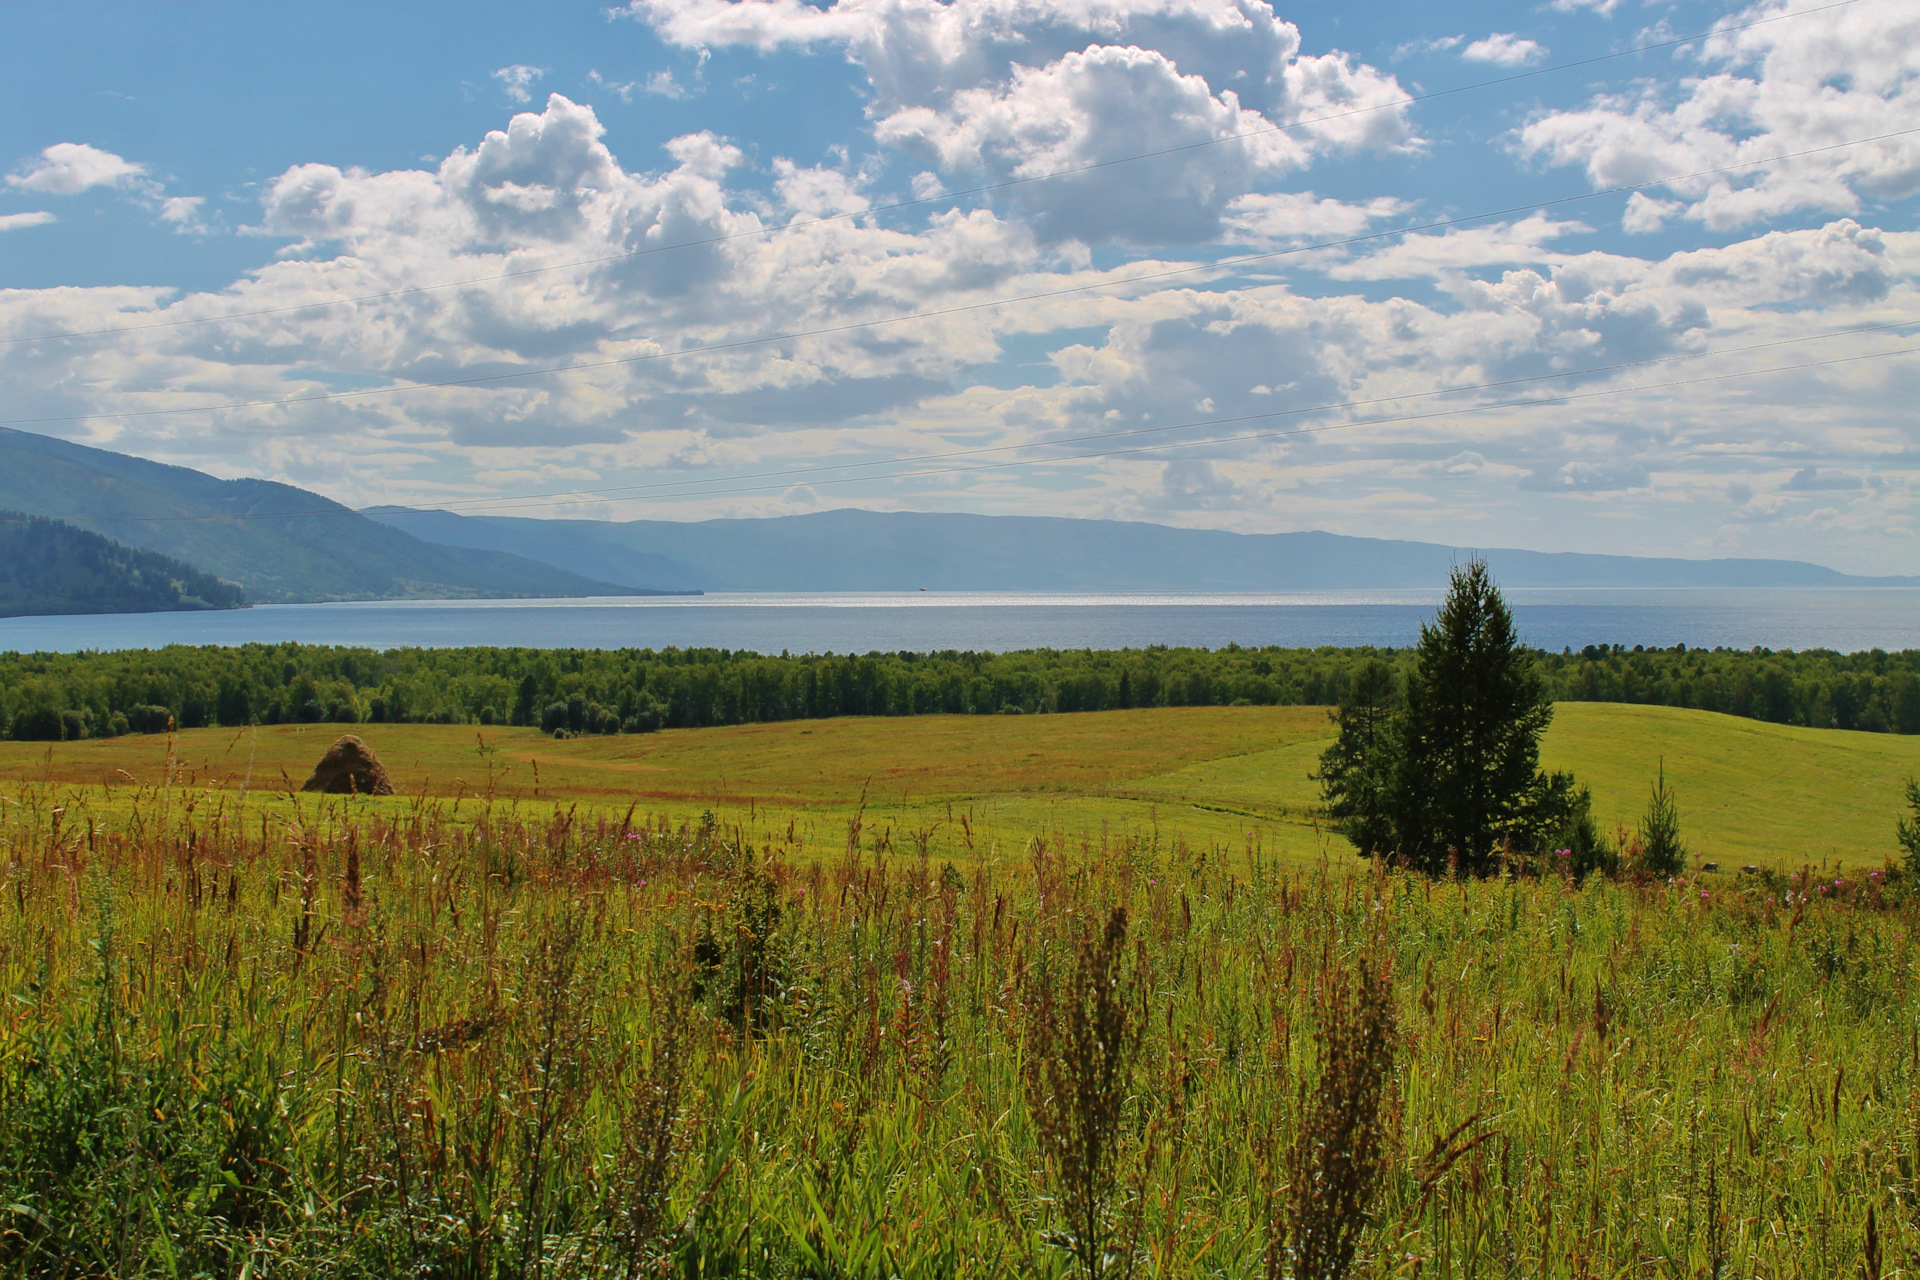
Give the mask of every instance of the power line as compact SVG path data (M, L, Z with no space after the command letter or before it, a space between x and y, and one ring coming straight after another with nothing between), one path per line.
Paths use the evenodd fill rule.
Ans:
M1126 277L985 301L761 337L544 368L273 399L151 409L0 419L3 426L36 425L104 419L132 419L335 402L420 391L481 387L549 375L631 365L690 356L748 349L783 342L867 330L911 321L933 319L1239 267L1253 263L1493 219L1727 173L1920 133L1918 127L1728 165L1404 227Z
M856 467L905 466L922 462L1159 434L1503 388L1742 353L1838 337L1887 332L1920 324L1914 320L1848 329L1719 349L1375 398L1323 404L1241 416L858 463L792 469L720 478L535 495L505 496L450 504L433 510L470 510L492 503L478 511L585 505L596 502L694 498L788 488L796 477ZM1329 431L1427 420L1496 409L1559 404L1606 396L1711 383L1903 355L1920 349L1911 348L1662 383L1507 401L1440 411L1318 426L1051 457L1012 460L980 466L932 468L909 472L842 477L805 483L833 485L1061 463L1104 457L1322 433ZM90 524L218 522L364 515L344 506L291 511L148 517L78 518ZM784 483L675 493L634 491L726 482L781 477Z
M657 254L763 236L892 211L950 202L1133 163L1190 152L1386 110L1390 110L1686 44L1852 5L1860 0L1835 0L1826 4L1697 33L1440 90L1210 139L977 186L792 222L783 226L731 233L556 264L314 302L133 325L0 338L0 347L32 342L90 338L265 317L401 297L642 258Z

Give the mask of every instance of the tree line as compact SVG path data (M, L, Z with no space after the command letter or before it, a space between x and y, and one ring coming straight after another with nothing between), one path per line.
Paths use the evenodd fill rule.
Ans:
M314 721L513 724L578 734L858 715L1061 713L1134 707L1341 704L1379 668L1401 683L1415 667L1417 651L1367 648L1183 648L795 655L719 650L368 649L287 643L68 654L0 653L0 724L16 740L68 739L183 728ZM1591 647L1579 652L1530 654L1548 700L1614 701L1698 708L1792 724L1920 734L1920 651L1841 653Z

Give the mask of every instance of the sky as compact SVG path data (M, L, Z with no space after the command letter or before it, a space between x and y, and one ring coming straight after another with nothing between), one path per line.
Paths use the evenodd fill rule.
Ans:
M638 0L632 4L13 4L0 18L0 424L233 476L283 479L357 506L394 503L480 513L603 519L784 515L839 507L1098 517L1258 533L1308 529L1486 547L1811 560L1856 573L1920 574L1920 0L1585 0L1272 4L1256 0Z

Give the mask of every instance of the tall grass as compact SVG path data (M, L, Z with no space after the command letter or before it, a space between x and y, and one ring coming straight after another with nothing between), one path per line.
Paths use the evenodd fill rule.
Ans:
M1903 1275L1920 1249L1920 1045L1912 986L1914 915L1867 883L1744 880L1738 888L1508 880L1467 883L1278 868L1249 851L1091 837L941 863L927 840L877 843L856 822L844 849L823 857L719 827L420 802L387 818L341 801L285 816L160 789L107 823L40 787L6 796L0 831L0 1272L10 1275L882 1276L1071 1275Z

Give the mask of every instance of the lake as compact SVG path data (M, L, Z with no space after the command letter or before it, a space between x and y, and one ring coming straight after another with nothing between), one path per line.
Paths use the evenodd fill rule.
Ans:
M1444 593L1436 590L1144 595L947 593L717 594L695 597L616 597L561 600L363 602L264 606L228 612L38 617L0 620L0 650L71 651L290 641L385 648L481 645L610 648L712 647L777 653L1139 647L1154 644L1181 646L1411 645ZM1920 648L1920 589L1517 589L1506 592L1525 640L1548 650L1602 643L1857 650Z

